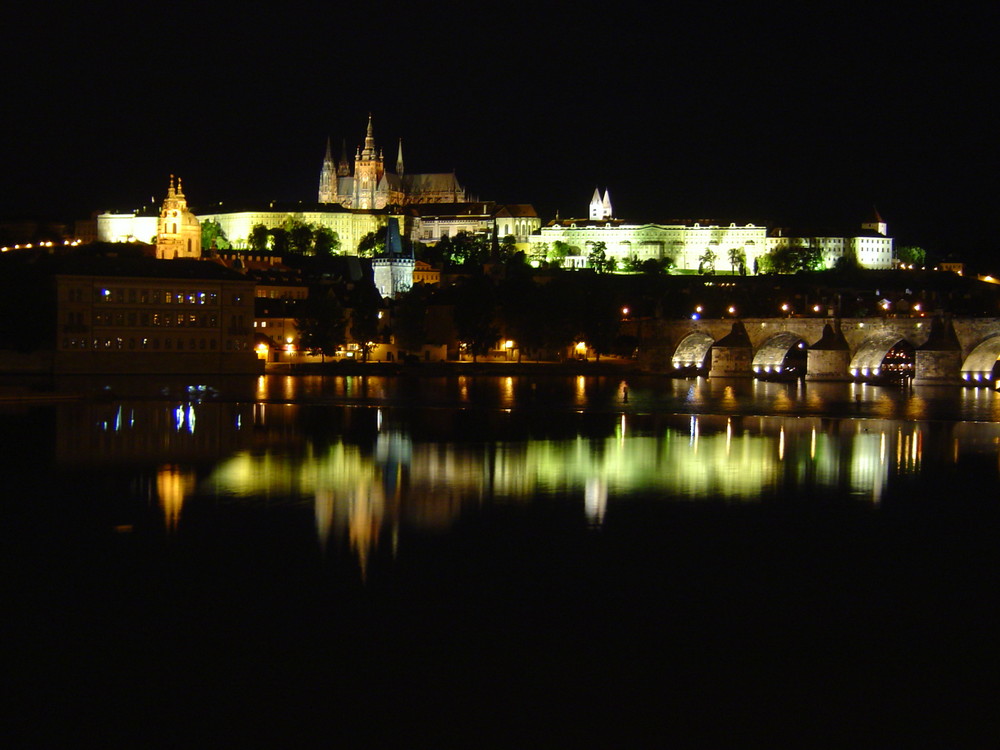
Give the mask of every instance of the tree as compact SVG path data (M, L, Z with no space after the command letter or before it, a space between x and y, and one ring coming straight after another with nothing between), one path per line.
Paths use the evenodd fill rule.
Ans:
M839 271L850 271L860 269L861 267L856 251L853 247L847 247L842 255L835 261L835 269Z
M309 255L313 254L313 236L314 234L312 226L302 221L299 217L292 215L287 217L282 227L287 234L289 252L301 255Z
M823 265L822 251L812 241L805 245L785 245L774 249L764 256L761 264L763 272L788 273L794 273L800 271L820 270Z
M450 266L480 267L489 260L490 254L489 242L487 236L466 232L458 232L448 243L446 252L450 252Z
M729 259L733 273L739 272L740 275L746 275L746 255L745 250L741 247L733 247L728 250Z
M203 252L214 250L229 250L230 244L217 220L207 220L201 223L202 235L202 244Z
M380 254L384 251L384 232L369 232L361 238L358 244L357 253L359 257L374 257Z
M316 225L313 230L313 248L314 254L318 256L335 255L339 253L341 243L338 234L327 227Z
M300 334L300 346L309 350L311 354L320 353L321 361L325 361L325 356L334 352L346 342L346 321L344 308L331 289L326 288L310 294L303 307L301 317L296 318L295 325Z
M536 284L529 275L508 276L508 279L498 288L500 313L505 331L517 342L518 362L525 352L532 353L545 344L545 329L549 323L544 304L545 291Z
M709 246L699 258L699 273L711 275L715 273L715 262L719 256Z
M516 240L514 236L508 234L499 241L499 260L503 262L507 262L515 256L518 252L516 245Z
M923 266L926 261L926 253L924 249L918 246L912 246L904 245L896 248L896 257L902 264L906 265Z
M561 240L555 240L552 244L549 255L550 261L555 267L561 267L565 261L566 257L573 254L571 246L567 243Z
M367 362L369 354L379 337L380 303L381 301L377 292L374 288L366 287L356 289L352 303L350 336L358 344L362 352L362 361Z
M602 241L598 241L593 244L588 255L588 265L600 274L611 273L616 269L617 264L616 259L607 257L606 247L606 243Z
M419 352L427 341L426 321L428 302L430 292L425 285L418 283L397 298L394 319L394 325L396 336L396 343L404 350L410 352Z
M540 265L546 261L549 253L549 244L545 242L541 242L537 243L532 243L531 248L530 262L534 265Z
M620 328L620 305L615 295L609 292L606 280L592 279L590 283L585 284L577 289L577 316L578 334L595 353L597 360L603 354L612 353Z
M289 233L283 228L279 227L269 230L270 244L272 253L283 256L289 252Z
M268 251L269 232L266 226L262 224L257 224L252 227L247 241L249 250L255 253L264 253Z
M495 323L496 307L496 291L491 281L484 276L474 276L459 288L456 302L453 312L456 330L461 341L465 343L475 362L479 355L486 353L499 337L499 331Z

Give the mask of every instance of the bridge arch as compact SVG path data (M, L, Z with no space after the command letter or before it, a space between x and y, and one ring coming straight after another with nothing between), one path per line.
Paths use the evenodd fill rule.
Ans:
M752 360L752 367L754 374L766 376L771 374L804 375L806 366L805 355L807 347L806 341L798 334L787 331L783 331L776 334L767 340L759 347Z
M996 334L979 343L970 353L962 364L961 375L963 381L973 384L978 383L988 383L994 381L995 377L994 370L1000 357L1000 334Z
M881 330L866 338L851 358L849 370L853 377L862 379L888 376L892 374L906 374L906 368L913 368L913 345L897 332L892 330ZM887 363L887 358L903 361ZM892 369L888 369L891 363Z
M713 337L703 331L695 331L684 337L677 346L672 357L672 363L675 371L688 370L701 370L706 368L706 361L710 354L712 347L715 342Z

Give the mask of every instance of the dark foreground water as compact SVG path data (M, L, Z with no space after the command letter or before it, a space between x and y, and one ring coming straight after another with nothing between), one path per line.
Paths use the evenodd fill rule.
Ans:
M113 746L663 747L694 739L705 746L994 746L1000 734L1000 475L1000 402L993 392L640 379L578 378L266 378L202 383L80 380L55 385L88 397L68 403L2 406L2 528L5 728L19 746L79 743Z

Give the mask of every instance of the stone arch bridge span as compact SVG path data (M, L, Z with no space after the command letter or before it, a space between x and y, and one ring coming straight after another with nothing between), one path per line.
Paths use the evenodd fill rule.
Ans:
M653 371L676 374L706 373L711 377L758 377L793 373L809 380L877 380L886 376L896 359L902 363L898 372L920 384L991 385L996 381L995 367L1000 356L1000 318L932 318L928 317L790 318L764 318L633 321L643 365Z

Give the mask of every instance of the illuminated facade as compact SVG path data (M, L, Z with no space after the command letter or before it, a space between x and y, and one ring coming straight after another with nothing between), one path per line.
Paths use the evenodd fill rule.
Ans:
M329 140L320 174L318 202L322 204L339 204L345 208L362 209L383 209L389 206L431 203L457 203L466 201L466 190L459 184L455 173L406 174L401 140L398 148L395 174L387 170L382 150L376 148L372 120L369 116L364 146L357 149L352 167L344 150L338 164L333 160Z
M671 258L678 270L697 270L705 253L710 250L716 255L715 267L722 270L728 266L730 250L741 250L745 253L747 265L752 268L755 260L766 252L767 230L763 226L730 224L726 226L703 222L664 224L626 224L623 220L609 219L581 219L553 220L528 239L534 249L532 255L541 255L557 241L566 243L571 251L565 265L581 267L586 265L588 256L595 243L604 242L607 257L616 259L620 268L626 261Z
M183 258L196 259L201 258L201 227L199 219L189 210L179 177L175 187L173 174L171 175L167 195L161 209L157 224L156 243L156 258L170 260Z
M340 254L357 255L358 244L366 234L383 232L391 215L399 220L401 227L409 226L406 216L391 214L384 211L354 211L335 206L273 203L258 208L250 207L240 210L202 214L198 217L203 221L216 221L234 249L246 249L253 227L260 224L269 229L279 228L290 218L329 229L335 233L340 243Z
M690 221L665 224L631 224L613 218L608 190L602 196L596 188L589 207L589 219L555 219L528 238L534 258L546 255L557 241L567 244L570 253L564 261L567 267L587 267L589 254L596 243L604 242L607 257L615 259L620 269L629 260L670 259L678 271L697 271L703 269L705 257L714 256L712 262L716 270L729 270L738 252L745 256L746 269L754 269L758 260L769 251L786 246L815 246L821 250L825 267L831 268L847 253L853 253L862 267L873 269L893 268L893 241L887 234L887 226L877 213L853 235L795 233L785 229L772 229L752 224L719 224L708 221Z
M527 245L529 236L541 228L541 222L533 206L529 204L499 204L487 201L439 205L416 205L405 210L412 223L409 235L414 242L433 244L446 237L453 237L460 233L493 235L494 230L499 238L513 236L516 243Z
M116 259L94 258L68 264L55 274L56 322L55 359L53 369L57 372L162 373L257 372L259 368L252 346L254 311L254 281L214 263L180 259L167 263L151 259Z

